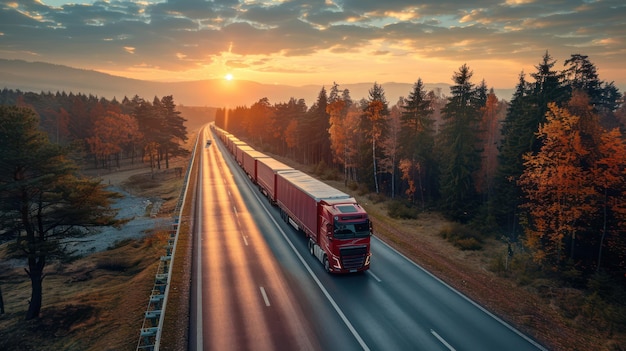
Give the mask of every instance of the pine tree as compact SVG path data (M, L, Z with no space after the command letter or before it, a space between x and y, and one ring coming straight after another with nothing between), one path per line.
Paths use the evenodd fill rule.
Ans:
M82 178L77 175L77 167L67 156L68 150L49 142L47 136L38 129L38 117L31 109L9 106L0 106L0 189L0 227L2 227L2 236L10 238L14 243L9 247L14 254L27 260L28 267L26 271L31 281L31 297L26 319L31 319L39 316L42 305L44 270L50 256L63 254L60 243L62 239L81 236L91 227L119 224L115 219L116 211L109 207L117 194L105 190L99 181Z
M442 112L444 121L438 143L440 152L441 180L441 210L448 216L456 220L467 221L475 215L474 211L476 207L476 190L474 180L474 173L480 168L481 160L481 152L479 148L480 106L476 106L477 92L470 80L473 74L467 65L462 65L458 72L454 73L453 80L455 84L451 88L451 95Z
M424 90L424 86L421 79L418 79L408 97L402 106L403 111L401 116L402 128L400 137L401 153L401 157L403 165L403 169L407 172L404 176L408 183L409 188L413 190L412 199L420 198L422 207L425 207L426 193L427 189L432 192L434 188L434 175L435 161L433 156L434 144L434 119L432 118L433 110L431 105L432 101L428 93Z
M522 156L528 152L538 152L541 146L536 137L536 133L540 124L545 122L545 116L549 103L555 103L560 106L569 99L568 91L563 82L563 75L553 69L556 62L552 60L551 56L546 51L541 62L536 67L537 71L531 75L535 82L526 82L524 73L520 74L519 82L517 86L503 125L502 132L503 137L499 156L499 163L495 185L498 191L494 198L495 203L492 207L495 212L497 223L515 238L518 234L519 226L519 219L517 211L522 195L517 182L524 169Z

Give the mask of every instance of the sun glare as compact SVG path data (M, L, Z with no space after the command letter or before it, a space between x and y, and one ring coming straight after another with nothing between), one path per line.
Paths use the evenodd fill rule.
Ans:
M224 77L224 78L229 81L231 81L233 79L233 75L229 73Z

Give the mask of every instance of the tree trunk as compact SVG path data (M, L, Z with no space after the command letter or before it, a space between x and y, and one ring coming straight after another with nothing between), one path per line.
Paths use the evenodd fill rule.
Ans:
M5 312L3 298L2 294L2 290L0 288L0 314L4 314Z
M28 320L39 317L42 304L42 282L44 278L43 272L43 268L45 264L45 258L41 257L37 260L36 258L29 258L29 267L26 271L31 281L31 298L29 304L29 308L26 316L26 320Z
M377 175L376 153L375 141L374 137L373 139L372 137L372 146L373 166L373 173L375 185L376 194L380 193L379 192L379 189Z
M596 272L600 273L600 269L602 260L602 255L603 243L606 235L607 229L607 189L605 186L604 192L604 196L603 217L603 227L599 245Z

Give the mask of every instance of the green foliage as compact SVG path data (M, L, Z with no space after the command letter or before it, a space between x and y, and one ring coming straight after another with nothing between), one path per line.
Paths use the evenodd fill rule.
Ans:
M440 233L443 238L462 250L478 250L482 249L482 244L483 240L479 232L469 227L469 226L458 223L454 223L443 228Z
M441 209L446 216L455 220L466 222L475 216L474 212L477 207L476 189L473 175L480 168L482 150L478 150L479 140L480 110L483 106L478 104L478 92L470 81L473 74L467 66L463 65L454 75L454 84L451 88L452 95L443 109L442 114L444 121L438 139L441 176L440 182L441 186Z

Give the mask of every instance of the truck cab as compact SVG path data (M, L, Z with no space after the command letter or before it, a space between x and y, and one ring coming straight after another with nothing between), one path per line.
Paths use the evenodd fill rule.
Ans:
M352 199L350 202L333 204L329 203L322 206L320 228L326 228L317 241L326 255L320 259L328 272L337 273L347 273L363 271L369 269L370 259L370 240L372 228L371 223L365 210Z

